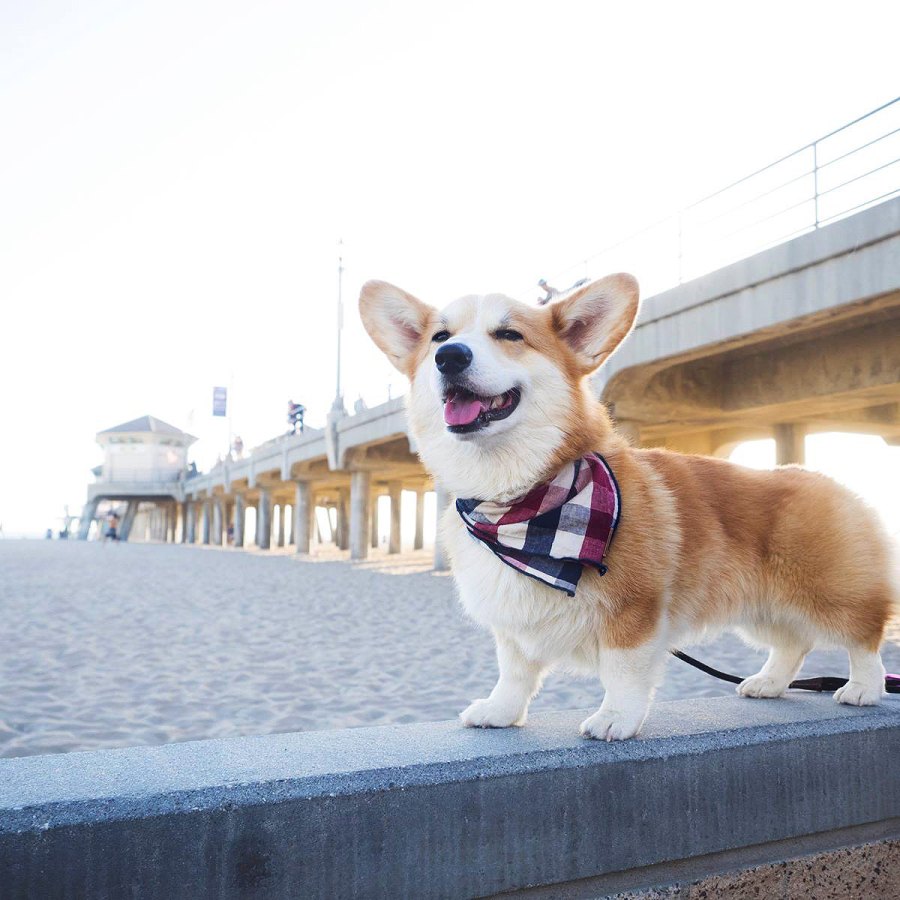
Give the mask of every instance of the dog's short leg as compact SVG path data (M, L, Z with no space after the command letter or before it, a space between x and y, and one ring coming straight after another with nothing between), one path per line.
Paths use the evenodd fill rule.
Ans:
M606 691L603 702L597 712L581 723L580 730L584 736L608 741L627 739L637 734L644 722L666 658L664 647L655 641L632 650L612 649L603 650L600 661L600 676Z
M499 680L488 698L476 700L459 715L462 723L469 727L499 728L525 724L529 702L539 690L545 669L543 665L527 658L515 642L503 635L495 634L499 669Z
M846 704L862 706L878 704L884 692L885 678L885 671L879 652L852 647L848 649L850 664L850 678L847 684L839 689L834 695L835 701Z
M738 694L745 697L758 698L774 698L782 696L800 669L810 647L799 643L787 642L773 646L765 663L759 673L745 679L735 688Z

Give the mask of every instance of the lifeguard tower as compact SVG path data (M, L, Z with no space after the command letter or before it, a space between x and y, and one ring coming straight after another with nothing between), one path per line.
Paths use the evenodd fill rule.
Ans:
M187 472L187 450L198 439L155 417L147 415L99 432L95 438L104 451L104 462L92 470L96 480L88 486L88 496L80 522L78 538L83 540L88 538L91 524L97 517L101 502L126 502L126 509L119 528L119 539L127 541L142 503L146 505L141 514L147 513L147 525L151 525L152 536L165 540L169 531L174 532L177 515L177 504L184 500L184 482Z

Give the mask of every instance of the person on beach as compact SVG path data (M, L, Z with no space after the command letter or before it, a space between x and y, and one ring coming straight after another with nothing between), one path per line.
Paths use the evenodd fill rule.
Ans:
M116 511L112 509L107 518L107 527L104 538L104 544L107 540L118 541L118 533L119 517Z

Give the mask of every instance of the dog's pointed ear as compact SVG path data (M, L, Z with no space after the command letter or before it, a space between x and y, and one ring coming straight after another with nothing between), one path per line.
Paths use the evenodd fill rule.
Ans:
M608 276L586 286L570 296L548 307L555 331L574 353L584 375L588 374L605 362L633 327L639 309L639 288L636 279L628 274L621 273Z
M374 342L386 355L398 370L411 377L417 349L424 336L429 323L434 313L434 309L394 285L379 281L369 281L362 288L359 301L360 316L364 326Z

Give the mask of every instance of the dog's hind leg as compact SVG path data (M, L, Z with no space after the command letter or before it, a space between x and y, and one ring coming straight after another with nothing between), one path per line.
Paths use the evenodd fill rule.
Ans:
M768 658L760 672L743 680L735 689L739 695L752 698L775 698L783 696L789 685L799 671L807 654L812 647L797 637L786 635L771 635L770 639L777 642L771 647Z
M879 652L851 646L848 650L850 665L850 677L848 683L834 694L835 701L846 704L862 706L878 704L884 692L885 684L885 671Z
M666 660L666 650L657 640L633 649L602 649L599 665L600 676L605 688L605 696L598 711L581 723L580 730L584 736L609 741L627 739L637 734L644 722L657 684Z
M499 633L495 633L499 673L499 679L489 697L473 701L460 715L461 722L468 727L499 728L525 724L529 704L540 688L546 667L541 663L528 659L513 640Z

